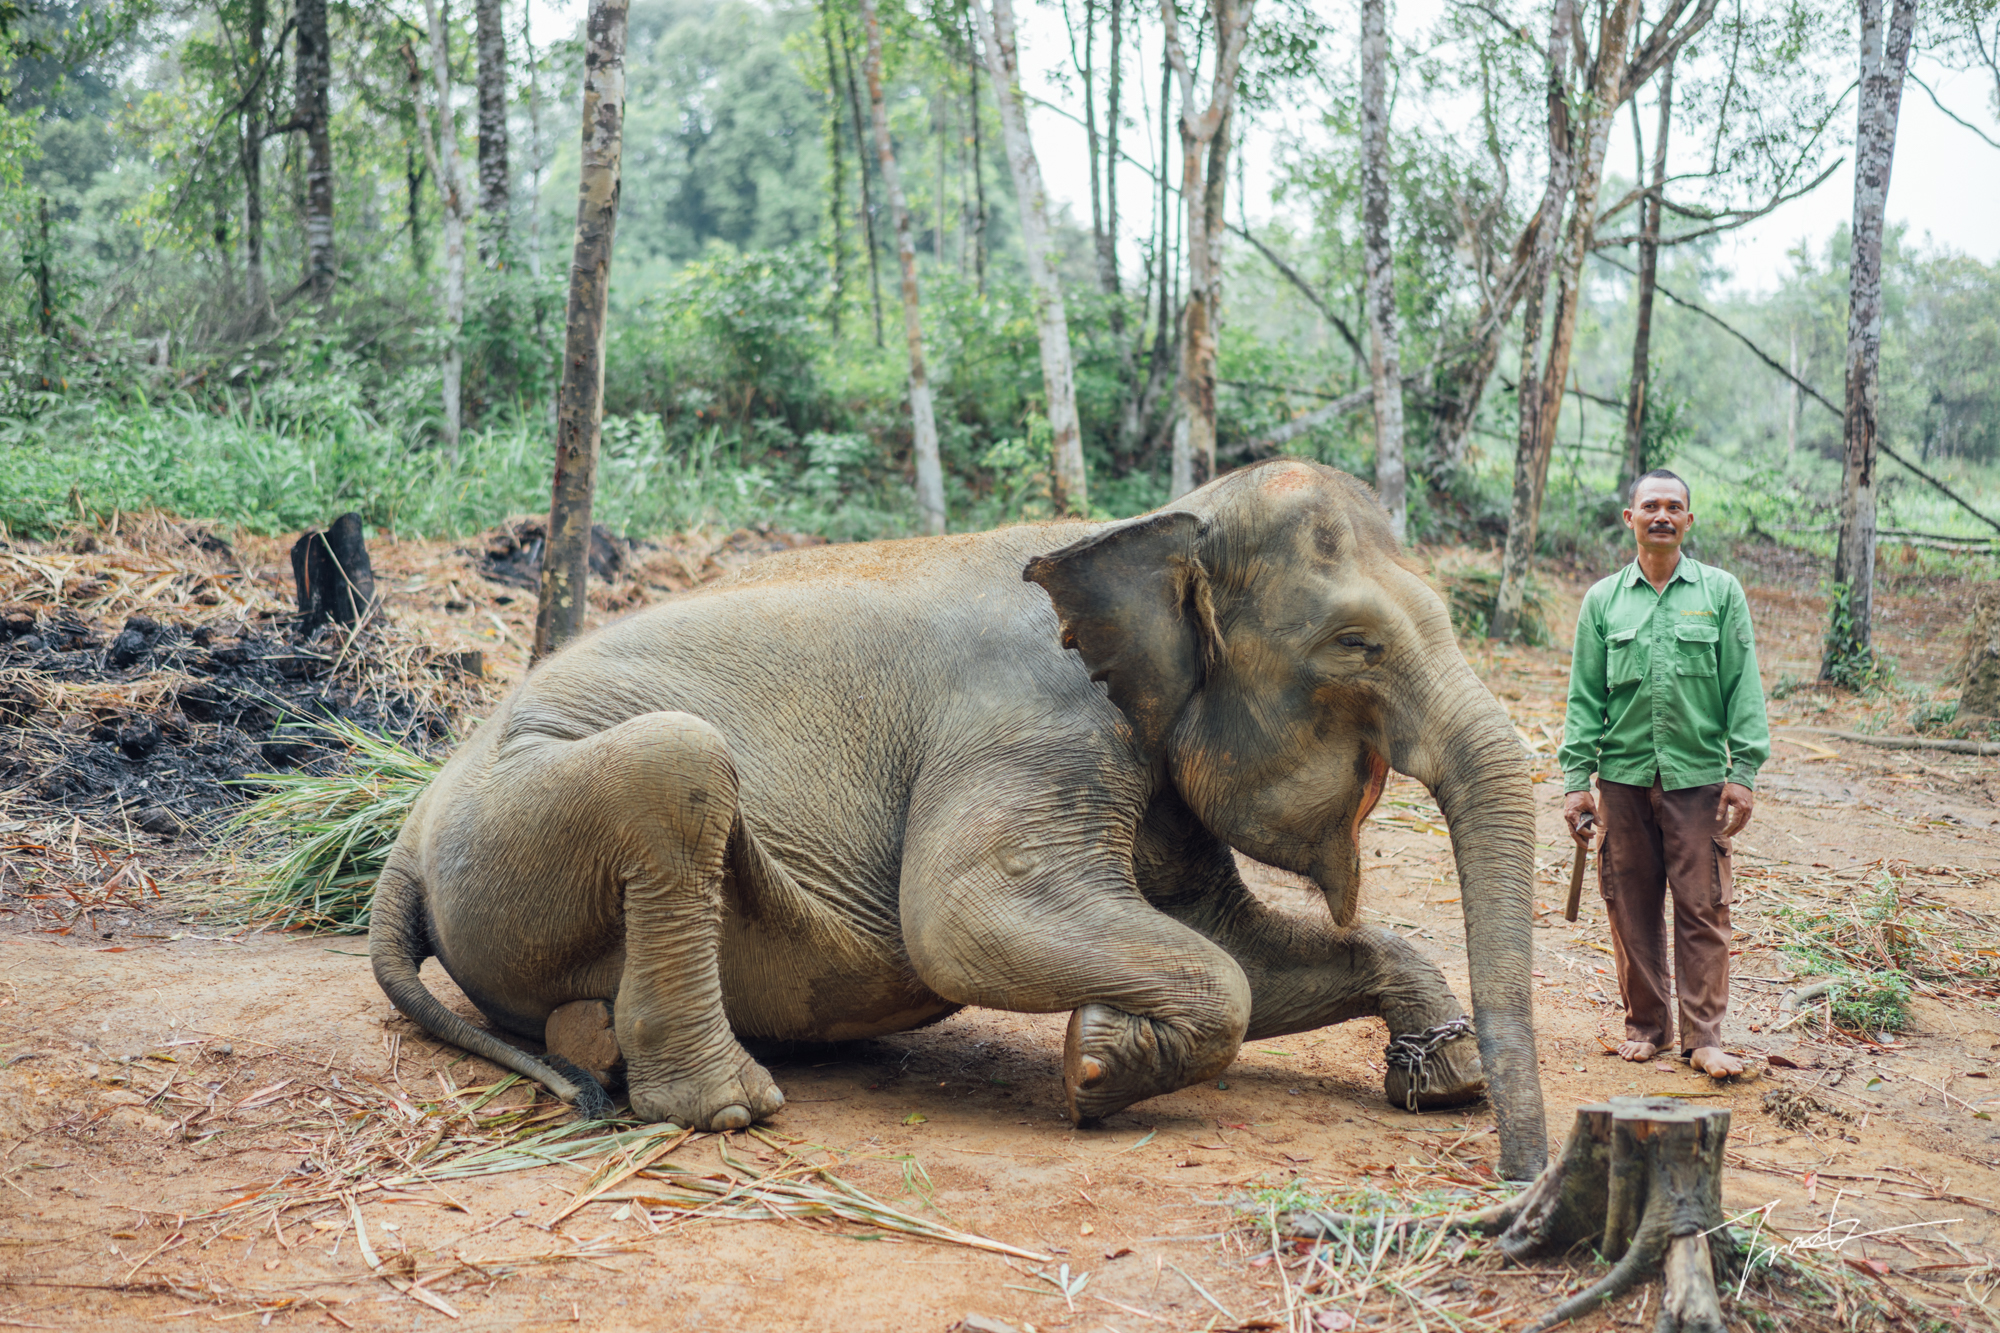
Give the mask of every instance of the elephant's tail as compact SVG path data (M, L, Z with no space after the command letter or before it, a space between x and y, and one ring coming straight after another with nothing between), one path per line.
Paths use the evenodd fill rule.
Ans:
M394 849L377 883L371 918L370 955L375 977L395 1008L436 1037L539 1083L564 1102L573 1104L586 1119L608 1119L614 1111L608 1094L591 1075L559 1056L534 1057L472 1024L443 1005L422 982L419 971L424 960L432 955L422 883L402 861L402 847Z

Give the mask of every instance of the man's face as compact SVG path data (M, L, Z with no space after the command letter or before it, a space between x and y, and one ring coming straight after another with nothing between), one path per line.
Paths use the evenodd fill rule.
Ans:
M1661 478L1647 478L1638 483L1631 506L1623 511L1624 522L1634 532L1640 549L1666 554L1677 553L1694 519L1687 503L1687 493L1681 483Z

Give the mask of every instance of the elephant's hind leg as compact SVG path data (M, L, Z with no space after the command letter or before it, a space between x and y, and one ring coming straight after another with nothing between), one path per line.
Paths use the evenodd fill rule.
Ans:
M738 1129L781 1108L784 1098L768 1073L736 1042L725 1013L718 964L727 845L737 812L737 776L724 739L710 724L685 713L654 713L633 719L594 738L589 791L612 822L624 899L625 967L613 1009L616 1044L624 1056L632 1111L639 1118L706 1130Z

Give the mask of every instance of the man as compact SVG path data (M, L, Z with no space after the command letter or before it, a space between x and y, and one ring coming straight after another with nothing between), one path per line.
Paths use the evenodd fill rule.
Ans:
M1728 1004L1732 839L1751 819L1755 775L1770 753L1768 729L1746 597L1734 576L1683 555L1681 546L1694 521L1689 487L1671 471L1655 470L1638 479L1622 518L1637 540L1636 561L1589 590L1578 619L1561 762L1565 777L1565 819L1576 842L1588 846L1594 821L1602 827L1599 884L1608 909L1625 1018L1624 1059L1651 1060L1672 1038L1663 914L1665 890L1671 885L1674 903L1673 979L1679 995L1679 1047L1696 1069L1718 1079L1743 1072L1743 1063L1722 1050L1720 1025Z

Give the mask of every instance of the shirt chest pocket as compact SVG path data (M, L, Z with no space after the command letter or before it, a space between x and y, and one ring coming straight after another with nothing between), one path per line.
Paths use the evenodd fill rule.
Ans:
M1608 688L1613 689L1644 679L1646 673L1645 653L1647 647L1639 637L1639 626L1607 633L1606 640L1606 680Z
M1700 621L1684 621L1673 626L1676 651L1675 669L1677 674L1685 676L1713 676L1717 674L1717 665L1719 633L1717 625Z

